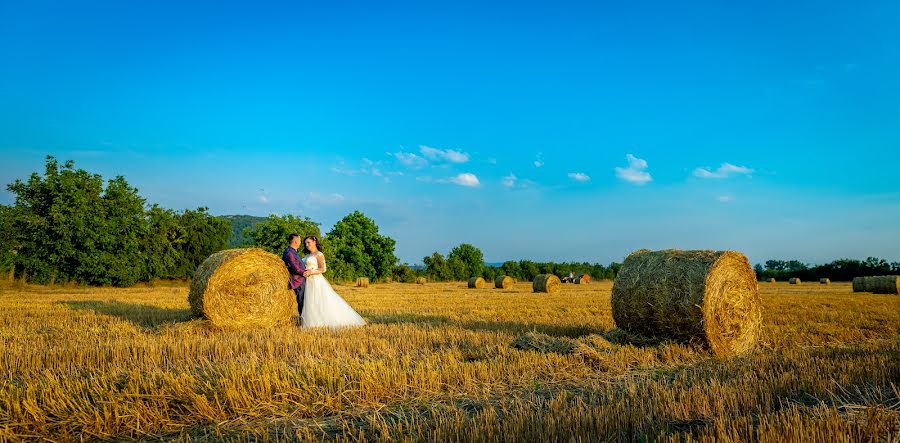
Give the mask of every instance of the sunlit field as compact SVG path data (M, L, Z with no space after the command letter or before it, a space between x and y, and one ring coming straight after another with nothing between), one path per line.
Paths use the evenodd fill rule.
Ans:
M849 283L816 284L759 283L765 310L760 349L747 358L719 361L697 346L640 339L614 329L610 305L611 281L586 285L566 285L560 295L533 294L529 283L517 283L512 290L467 289L465 283L376 284L364 289L338 285L339 291L370 323L364 328L334 331L287 326L270 330L217 331L200 320L188 319L187 286L162 286L125 289L53 288L5 283L0 298L0 440L145 439L503 441L900 441L900 296L853 294Z

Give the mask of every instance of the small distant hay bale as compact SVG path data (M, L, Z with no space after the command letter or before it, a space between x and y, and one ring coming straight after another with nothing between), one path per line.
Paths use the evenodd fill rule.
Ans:
M485 282L484 278L480 277L473 277L468 280L468 288L480 289L484 289L485 287Z
M577 284L589 284L591 281L591 276L588 274L580 274L575 278L574 283Z
M504 275L497 277L494 282L496 289L507 289L513 286L513 280L511 277Z
M894 275L887 276L883 276L865 277L865 286L867 291L876 294L900 294L900 276Z
M867 277L854 277L852 281L852 292L867 292L866 285L866 281Z
M789 279L789 284L796 285L798 285L802 283L801 279L794 277L793 277Z
M208 319L212 325L220 328L269 327L289 322L297 307L294 293L289 287L289 272L280 257L258 248L224 250L211 255L198 267L191 282L188 298L192 313L196 316Z
M550 274L538 274L533 281L533 292L554 294L559 292L562 288L561 280L556 275Z
M612 291L612 314L617 326L630 333L672 339L679 341L695 341L705 344L716 356L723 357L744 354L754 349L760 336L762 308L755 274L744 254L733 251L692 251L670 250L656 251L638 250L626 258L615 279Z
M369 284L369 278L365 277L360 277L356 279L355 286L361 288L368 288Z
M418 277L415 282L416 284L423 285L427 284L427 279L424 277Z
M776 279L774 278L770 278L766 280L770 283L776 283Z
M825 285L830 285L831 283L830 279L828 278L820 278L819 283Z

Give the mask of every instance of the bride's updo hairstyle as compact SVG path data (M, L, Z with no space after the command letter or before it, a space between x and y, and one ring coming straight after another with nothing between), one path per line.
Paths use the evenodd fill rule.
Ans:
M321 252L321 245L319 240L317 236L311 235L309 235L304 238L303 243L303 252L310 255L311 251L306 247L306 241L308 240L312 240L315 242L317 251Z

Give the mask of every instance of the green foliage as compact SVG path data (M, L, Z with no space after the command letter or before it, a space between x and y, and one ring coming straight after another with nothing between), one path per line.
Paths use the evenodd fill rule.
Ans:
M448 264L451 268L455 279L464 280L477 276L482 276L484 269L484 260L482 251L473 245L464 243L452 249L448 255ZM458 264L454 261L458 259L462 264L461 271Z
M15 231L13 228L13 214L14 208L6 205L0 205L0 279L7 277L9 271L12 270L16 256L16 251L19 249L18 244L18 240L15 236Z
M266 220L266 217L262 217L247 215L227 215L218 217L230 222L231 226L231 233L228 239L228 248L237 248L249 246L253 244L251 238L247 236L247 232L251 231L258 224Z
M435 252L430 256L424 257L423 261L425 266L425 273L428 279L432 281L446 281L452 279L447 263L443 256L439 252Z
M60 166L54 157L47 157L44 174L33 173L27 181L17 180L7 187L16 196L14 206L3 210L3 233L0 238L0 266L12 255L19 274L37 283L74 282L96 285L128 286L138 281L161 277L190 277L202 259L224 247L230 229L227 221L216 219L201 209L179 214L153 206L145 210L145 201L121 175L104 183L102 177L77 168L71 160ZM8 244L13 246L15 254L8 254Z
M377 226L374 221L358 211L354 211L335 224L327 236L330 254L326 253L329 271L335 280L347 280L359 277L368 277L374 280L383 280L389 277L398 259L394 254L395 241L389 237L380 235Z
M759 264L754 267L759 279L775 278L779 280L786 280L792 277L797 277L803 280L813 281L822 278L828 278L834 281L849 281L858 276L889 275L900 274L900 263L896 262L890 263L886 260L874 257L869 257L865 260L845 259L839 259L823 265L809 265L796 260L769 260L765 262L765 267Z
M273 214L254 226L245 229L245 236L250 239L251 245L261 248L280 256L282 252L288 245L286 237L294 232L302 237L313 235L320 238L320 245L323 249L323 253L327 254L325 244L322 240L319 224L306 217L296 217L292 215L278 216ZM327 257L329 261L328 266L330 272L332 266L331 257Z
M413 283L419 275L413 270L412 270L408 264L401 264L394 267L392 271L392 277L394 282Z

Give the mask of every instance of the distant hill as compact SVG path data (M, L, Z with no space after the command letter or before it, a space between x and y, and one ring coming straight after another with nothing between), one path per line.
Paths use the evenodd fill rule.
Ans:
M231 223L232 231L228 241L228 247L232 248L244 246L249 243L249 239L244 236L243 232L245 228L252 227L266 219L266 217L262 217L246 215L225 215L219 217L227 220Z

